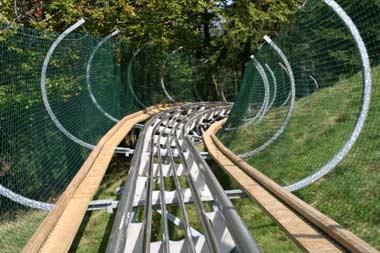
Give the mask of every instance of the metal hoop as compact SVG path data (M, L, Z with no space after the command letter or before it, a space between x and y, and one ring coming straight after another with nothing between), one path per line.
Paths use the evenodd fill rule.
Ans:
M315 84L316 88L319 89L319 86L317 81L313 76L309 75L309 78L312 79Z
M228 102L225 96L224 91L224 79L221 83L221 95L222 99L225 104L228 104Z
M57 127L63 134L76 143L80 145L89 149L94 149L95 146L86 142L81 140L67 131L57 118L52 109L49 103L46 90L46 75L47 69L50 59L56 48L59 44L65 37L84 23L84 19L81 19L71 26L61 34L59 36L53 43L50 48L46 56L42 67L41 78L40 84L42 97L44 105L51 119Z
M95 105L98 110L106 117L112 121L118 123L120 120L112 116L103 109L97 101L92 91L92 89L90 79L90 75L92 62L94 57L96 53L103 44L116 35L121 31L117 30L107 36L100 41L91 54L87 64L86 71L86 77L87 87L92 101Z
M278 139L282 134L288 125L295 107L295 97L296 93L295 86L295 81L293 71L290 64L287 59L287 58L283 52L268 36L264 36L264 40L275 50L285 64L287 71L289 75L291 86L291 95L292 93L289 109L286 117L282 125L281 126L273 136L265 143L259 147L253 150L239 155L239 157L244 158L248 158L253 156L264 150Z
M261 77L263 81L265 91L264 100L260 109L253 119L247 120L248 122L245 124L243 125L254 123L252 122L261 122L267 111L268 110L270 93L269 84L268 78L264 69L261 64L254 56L255 55L251 55L251 59L253 62Z
M182 46L172 51L167 57L163 63L161 67L160 76L161 86L166 96L171 102L175 103L177 101L171 97L166 89L164 78L164 76L166 68L166 64L171 57L178 52L184 48Z
M153 43L153 41L149 41L151 42L146 43L137 50L133 55L133 56L128 65L128 79L127 77L128 82L128 86L134 98L141 107L145 109L146 108L148 107L138 98L132 86L132 81L133 83L132 76L132 65L135 59L140 52L147 46Z
M265 66L269 72L272 78L274 86L274 89L272 101L270 103L268 107L268 110L270 110L274 103L276 99L277 93L277 81L273 71L268 64L265 64Z
M291 90L289 90L289 93L286 99L282 105L280 106L285 106L288 102L291 96ZM289 73L286 67L280 62L278 63L280 66L287 74L289 77Z
M297 182L287 186L285 188L290 191L295 191L303 188L315 182L327 174L337 166L347 155L357 140L362 130L368 114L371 100L371 89L372 85L370 61L366 47L358 29L352 20L342 8L333 0L323 0L323 2L331 8L340 18L344 23L350 32L354 40L360 55L362 63L363 81L363 99L360 113L359 115L353 131L339 152L325 165L313 174Z

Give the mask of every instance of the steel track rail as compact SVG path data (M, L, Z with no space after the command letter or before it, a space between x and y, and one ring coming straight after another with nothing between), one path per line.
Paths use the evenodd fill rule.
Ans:
M169 237L169 233L167 213L166 202L162 200L166 200L165 196L165 192L164 177L162 167L162 161L161 152L157 152L158 159L158 163L159 177L160 187L161 207L162 215L163 237L163 251L166 253L170 253ZM166 132L167 127L171 124L173 118L169 120L168 119L163 130L159 132L158 145L156 143L156 147L159 151L161 147L161 140L162 134Z
M137 176L141 161L139 158L141 154L148 128L146 127L140 132L138 144L136 145L135 154L132 159L131 166L129 171L127 180L119 203L119 207L117 212L109 241L107 247L106 252L122 252L126 241L126 234L123 232L127 229L127 225L131 217L131 213L133 205L134 190L135 190ZM159 115L155 116L144 125L149 126L156 120ZM172 111L179 107L175 108L167 111Z
M194 160L200 165L200 169L204 176L206 181L209 186L210 190L215 198L219 209L223 214L227 223L227 225L235 241L240 252L253 252L251 253L261 252L255 240L251 236L249 231L241 219L233 205L226 194L215 176L212 172L210 168L196 149L194 145L190 139L186 136L186 132L187 126L185 126L181 134L184 138L186 146L194 157ZM199 117L203 114L208 113L216 109L212 109L207 111L196 114L188 123L192 120Z
M149 163L149 167L147 187L145 200L144 216L145 216L143 228L142 233L143 231L143 252L150 253L151 238L152 216L153 212L152 199L153 178L154 162L154 149L155 145L154 140L155 134L157 130L157 127L161 125L163 118L167 118L168 114L166 114L162 119L162 115L159 116L160 120L155 123L150 140L149 149L150 147L150 151ZM160 153L160 150L157 152Z
M193 242L190 229L189 220L187 212L184 201L183 193L181 190L181 188L178 176L175 170L175 162L174 158L173 153L170 147L171 143L171 139L170 136L174 134L172 133L177 130L176 126L174 126L171 131L167 138L167 142L166 146L168 147L168 152L172 171L177 193L179 205L183 216L185 232L186 232L186 238L188 250L190 252L196 252L195 250L195 246Z
M128 178L126 183L119 203L119 207L117 212L108 245L107 246L106 252L123 252L126 242L127 237L125 232L127 229L130 220L132 216L132 211L134 194L136 186L136 181L141 163L140 157L143 150L143 145L146 139L148 128L161 114L155 116L146 123L144 128L142 132L140 133L138 142L135 151L135 155L133 156L130 170L128 174ZM178 110L180 106L167 110L168 113ZM192 106L190 105L186 105L182 107L185 108Z
M190 166L184 154L178 139L177 135L175 133L174 138L175 143L186 172L186 178L191 190L192 194L194 198L194 203L196 207L198 214L200 218L202 228L205 233L207 245L210 252L221 252L216 240L215 235L212 229L207 216L205 209L195 185L195 184L190 174ZM184 120L180 123L184 124L186 120ZM179 129L182 132L183 128Z
M196 103L174 108L161 113L148 121L140 135L126 184L122 194L108 246L106 252L124 252L128 251L145 252L175 252L179 251L192 252L225 252L236 247L242 252L259 252L257 245L250 235L227 196L215 177L210 181L211 170L205 171L205 163L191 142L190 138L186 136L188 132L194 130L201 134L210 125L216 120L223 118L230 111L231 107L218 103ZM180 241L170 241L168 223L168 219L173 222L173 216L167 212L166 206L164 176L172 176L175 188L171 195L175 192L178 199L177 203L182 215L181 227L185 230L185 239ZM190 225L190 221L184 198L184 193L191 194L191 199L199 218L203 234L194 234ZM157 212L161 215L162 235L161 240L152 242L153 208L158 208ZM143 222L133 220L133 203L144 199ZM217 202L212 212L207 212L203 203L205 195L212 196L210 200ZM155 196L159 195L160 203L153 203L153 182L157 179L159 184L158 191L155 191ZM188 188L182 188L179 178L182 174L186 179ZM169 164L163 173L163 155ZM245 234L240 232L245 230Z

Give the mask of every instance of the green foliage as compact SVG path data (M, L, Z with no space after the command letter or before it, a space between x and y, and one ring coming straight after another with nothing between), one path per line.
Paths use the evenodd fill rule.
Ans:
M234 68L238 70L243 70L244 64L248 58L259 46L263 42L262 37L265 35L276 36L278 33L294 14L299 6L299 1L292 0L284 1L273 0L267 1L251 1L246 0L242 1L236 1L230 6L226 6L224 11L221 14L225 21L222 26L225 32L223 36L219 36L215 43L219 53L223 55L223 59L224 65L228 68Z
M60 32L80 18L86 18L86 28L91 34L104 36L117 28L122 30L121 37L130 37L140 45L148 41L157 40L161 43L164 49L174 49L180 46L200 60L210 59L210 71L217 73L223 73L227 69L232 68L236 71L241 72L247 58L262 42L263 34L276 35L297 9L299 5L298 0L240 1L231 2L224 0L220 1L200 0L180 0L160 1L154 0L124 1L120 0L116 1L55 0L45 1L38 0L17 2L15 6L12 0L3 1L3 7L1 11L8 19L20 24L34 27L39 29ZM216 96L214 91L210 91L209 95Z

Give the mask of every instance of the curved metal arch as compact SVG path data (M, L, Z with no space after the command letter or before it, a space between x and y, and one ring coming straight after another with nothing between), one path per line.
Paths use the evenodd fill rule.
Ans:
M41 73L41 78L40 85L43 102L46 109L50 118L54 123L57 127L63 134L74 142L86 148L94 150L95 146L79 139L68 131L65 128L60 122L54 113L49 103L46 90L46 75L47 69L50 59L56 48L65 37L84 23L84 19L81 19L71 26L61 34L60 34L58 38L54 41L45 57Z
M222 101L226 104L228 104L228 102L225 96L224 91L224 79L221 83L221 93Z
M100 105L97 101L93 93L91 85L90 76L92 62L95 55L101 46L113 37L117 35L120 31L119 30L115 30L115 31L103 38L97 45L92 52L89 59L87 63L86 72L86 81L89 94L92 101L95 105L98 110L106 117L112 121L116 123L120 121L120 120L114 117L105 111Z
M282 65L284 64L280 62L278 62L279 66L289 75L289 73L286 67L287 66Z
M41 78L41 91L43 100L45 107L48 112L49 116L60 130L69 138L75 142L81 145L85 144L87 148L88 147L93 146L78 139L66 130L60 123L53 112L48 101L46 90L46 72L47 68L50 58L58 44L70 33L76 29L84 23L84 19L81 19L64 31L54 42L51 46L46 56L42 67ZM0 184L0 194L5 197L15 202L32 208L44 210L48 211L52 209L55 205L44 202L34 200L16 193L5 187Z
M287 186L285 188L290 191L295 191L303 188L315 182L327 174L337 166L347 155L357 140L362 130L368 114L371 100L371 89L372 85L370 61L366 47L358 29L352 20L344 10L333 0L321 0L327 5L337 14L344 23L354 39L356 46L359 52L362 64L363 80L363 98L360 112L353 131L338 153L325 165L313 174L297 182Z
M272 99L268 107L268 110L270 110L274 103L276 99L277 95L277 81L275 75L273 71L268 64L265 64L265 66L270 74L272 78L274 86L273 98Z
M184 48L181 45L180 47L172 51L167 57L164 61L161 67L160 76L160 78L161 86L166 96L170 101L174 103L177 102L173 98L168 92L165 85L164 76L166 68L166 65L169 59L178 52Z
M254 123L252 122L261 122L267 111L268 110L270 93L269 84L268 78L264 69L260 62L253 56L255 55L251 55L251 58L263 81L265 91L264 92L264 100L260 109L253 119L246 119L247 123L243 125Z
M291 86L291 100L288 112L284 121L280 128L277 131L269 140L259 147L253 150L239 155L239 157L244 158L248 158L253 156L263 151L264 150L278 139L282 134L288 125L289 123L294 110L295 104L296 89L295 88L295 81L293 71L289 62L287 58L283 52L277 45L276 43L272 41L269 37L265 35L264 39L277 53L285 64L287 71L289 75Z
M309 75L309 78L312 79L315 84L316 88L319 89L319 86L317 80L311 75Z
M280 106L285 106L288 102L291 96L292 92L293 91L289 90L289 93L286 99L282 105ZM278 63L280 66L288 75L289 77L289 73L286 67L280 62Z
M289 101L291 97L291 91L289 91L289 93L286 99L282 105L282 106L286 106L286 105Z
M141 107L145 109L145 108L149 107L143 103L137 96L132 86L132 81L133 83L132 76L132 66L138 54L147 46L153 43L154 41L155 40L151 41L150 41L141 46L133 55L128 65L128 79L127 77L128 82L128 86L134 98Z
M0 195L9 199L19 204L30 207L31 208L47 211L51 210L54 206L54 204L52 204L45 202L34 200L24 196L16 193L0 184Z
M223 89L224 87L224 83L222 80L221 85L221 95L220 93L222 100L222 102L226 104L228 103L224 95ZM215 88L217 91L218 82L217 82L214 74L211 75L212 81L216 87Z

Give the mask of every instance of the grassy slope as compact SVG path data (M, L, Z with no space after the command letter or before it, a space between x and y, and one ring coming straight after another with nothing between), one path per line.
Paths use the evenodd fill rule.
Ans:
M360 87L353 87L351 83L360 82L360 76L355 76L347 80L343 81L334 87L321 90L306 98L297 101L296 110L292 118L290 126L280 140L265 152L248 161L282 184L288 184L310 173L330 159L333 152L337 151L351 130L357 113L353 108L359 108ZM380 173L375 169L379 167L380 145L372 140L380 139L379 133L373 130L380 125L379 108L380 102L378 89L372 99L372 108L364 131L349 157L330 174L319 182L296 193L302 198L347 227L376 247L380 248L380 219L378 214L380 213L380 187ZM233 201L239 212L264 252L301 252L274 223L260 211L257 205L248 199ZM113 216L104 211L94 211L87 214L70 252L100 252L104 251L112 224ZM286 109L279 109L272 112L266 117L272 120L264 121L259 128L245 127L239 130L237 134L230 134L223 136L223 141L231 148L238 153L254 148L271 136L275 128L270 126L274 121L281 122ZM18 223L12 222L1 225L0 234L0 241L15 242L2 249L2 252L18 252L44 217L46 213L36 212L31 212L23 215L23 219L18 219ZM103 182L98 194L99 199L115 198L115 191L125 179L127 169L125 165L116 162L110 170ZM226 189L236 187L230 180L221 174L216 173ZM340 103L334 103L334 98L341 93L352 94ZM196 216L195 209L189 205L190 216L194 222ZM374 81L379 79L379 72L376 68ZM194 223L194 227L199 230L199 224ZM290 158L289 154L296 154ZM315 158L311 162L310 157Z
M10 253L21 252L22 248L25 246L29 239L47 214L47 212L37 211L29 211L27 212L20 213L14 221L3 223L0 224L0 243L1 247L0 252L5 253Z
M77 235L69 252L78 252L82 253L99 252L105 252L109 236L112 228L112 223L115 216L104 210L92 211L87 212L81 225ZM105 177L94 199L117 199L116 189L124 184L129 168L129 163L124 160L126 158L114 157Z
M281 184L285 185L296 181L318 169L331 159L343 144L353 128L360 106L361 86L361 75L357 75L350 78L340 81L334 87L326 88L296 102L295 109L291 122L282 137L265 151L258 155L249 159L248 162ZM371 109L364 129L358 141L346 159L336 167L334 171L318 182L296 193L300 197L337 221L376 247L380 249L380 187L380 173L378 169L380 164L380 134L378 130L380 123L380 96L378 82L374 82ZM283 118L287 108L273 110L267 115L267 119L256 126L246 126L233 133L222 134L222 140L226 145L237 153L251 150L265 142L274 132ZM373 68L373 80L380 80L379 68Z
M297 247L285 234L281 229L262 213L258 206L249 199L243 199L241 200L235 200L234 203L250 231L254 235L264 252L293 252L291 253L302 252ZM114 215L109 214L105 211L95 211L87 213L74 242L71 248L70 252L92 253L93 252L104 252L105 250L112 226ZM129 165L113 161L111 167L102 183L97 195L96 199L103 199L116 198L115 191L125 180L125 176ZM201 232L201 226L194 205L190 204L186 206L192 227ZM178 240L184 238L184 231L173 225L169 221L169 231L171 239ZM222 182L225 189L235 189L236 185L219 169L217 175ZM181 219L182 215L178 206L169 206L169 211ZM159 238L163 235L161 229L153 230L153 237ZM160 216L154 215L154 222L160 227ZM167 181L167 190L172 190L171 180ZM211 211L211 205L205 202L205 207ZM180 177L181 184L186 184L184 178Z
M304 252L292 241L291 241L284 231L267 216L254 201L248 198L244 198L242 199L237 199L233 200L233 203L254 238L257 242L262 252L275 253L281 252L292 253ZM232 179L221 169L218 166L215 162L210 161L209 164L213 169L216 176L225 190L239 188L237 183Z

